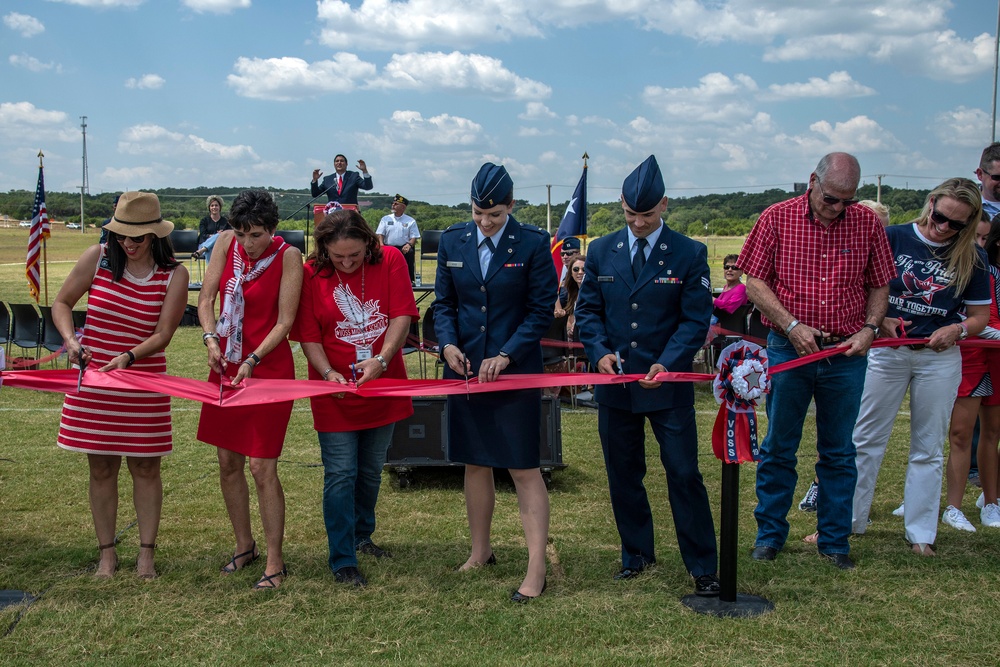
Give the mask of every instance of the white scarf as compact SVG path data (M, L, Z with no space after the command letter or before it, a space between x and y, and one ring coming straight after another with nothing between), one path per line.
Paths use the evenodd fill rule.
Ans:
M219 336L227 338L227 344L225 354L225 360L232 362L240 362L242 355L242 333L245 303L243 293L243 284L260 276L281 253L281 248L287 244L282 240L275 252L257 263L251 271L245 273L245 265L238 248L234 248L232 255L233 259L233 276L225 285L224 293L229 293L216 327L216 332Z

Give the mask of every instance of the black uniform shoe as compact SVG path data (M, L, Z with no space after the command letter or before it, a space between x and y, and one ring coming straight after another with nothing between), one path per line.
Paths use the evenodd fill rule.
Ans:
M705 597L714 597L720 595L720 582L718 576L714 574L705 574L695 578L695 595Z
M389 552L381 548L369 540L361 543L356 548L356 552L373 556L377 558L392 558L392 554Z
M359 587L365 587L368 582L356 566L346 566L335 571L334 574L336 582Z
M855 569L855 565L851 558L846 554L838 553L832 554L820 554L825 558L830 561L833 565L842 570L851 570Z
M776 548L768 546L755 546L750 555L753 560L762 561L772 561L776 558L778 551Z

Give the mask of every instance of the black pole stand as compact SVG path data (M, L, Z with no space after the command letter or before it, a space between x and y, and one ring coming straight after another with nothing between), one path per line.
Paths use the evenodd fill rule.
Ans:
M759 616L774 610L774 604L760 596L737 593L738 512L739 487L739 464L722 463L722 489L720 543L720 578L721 592L718 597L701 597L693 594L684 596L681 600L682 604L698 613L720 617L734 617L745 618Z
M35 597L24 591L6 589L4 590L0 590L0 608L16 605L25 602L29 603L35 600Z

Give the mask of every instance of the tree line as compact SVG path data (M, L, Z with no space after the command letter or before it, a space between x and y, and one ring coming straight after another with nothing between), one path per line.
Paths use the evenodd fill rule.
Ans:
M794 193L781 189L769 189L758 193L739 192L670 198L665 220L673 230L692 236L742 236L748 233L762 211L772 204L790 198ZM228 187L168 188L150 191L159 195L163 217L172 220L178 228L197 228L199 220L207 214L206 198L211 194L219 195L228 203L244 188ZM468 202L451 206L412 201L406 212L416 219L421 229L441 229L471 219L471 206ZM308 190L282 190L264 187L274 194L283 221L282 229L305 229L312 219L311 195ZM914 219L922 207L929 190L913 190L882 186L881 201L890 208L891 224L899 224ZM588 236L595 237L617 230L626 224L619 201L588 203ZM80 222L80 193L50 191L46 193L46 205L50 219L71 222ZM34 191L12 190L0 195L0 213L21 220L30 220ZM111 215L115 192L83 197L87 227L98 226ZM365 192L362 200L369 203L360 211L374 228L382 216L389 214L392 195ZM516 199L514 215L522 222L547 228L547 206ZM568 201L552 205L552 228L554 233L568 205ZM877 188L873 183L858 188L858 199L876 199Z

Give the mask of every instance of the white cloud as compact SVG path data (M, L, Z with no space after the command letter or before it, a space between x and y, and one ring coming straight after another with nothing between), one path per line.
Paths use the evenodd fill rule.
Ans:
M126 7L136 7L142 4L146 0L49 0L51 1L80 6L88 8L107 9Z
M20 33L23 38L30 38L45 31L45 27L39 20L32 16L14 12L10 12L3 17L4 24L10 29Z
M161 126L149 123L130 126L125 129L118 144L119 153L131 155L155 155L163 159L170 156L179 157L197 157L227 161L244 160L256 161L260 159L251 147L246 145L227 145L209 141L199 136L169 131Z
M747 150L744 146L736 144L724 143L719 142L718 147L727 154L727 159L721 162L722 169L729 171L744 170L750 168L750 161Z
M750 76L738 74L731 78L721 73L715 72L701 77L698 87L666 88L655 86L647 86L642 93L643 101L668 115L688 119L697 119L703 122L729 122L750 116L753 112L746 98L755 94L759 88L756 83Z
M40 109L29 102L0 103L0 136L19 141L26 139L34 141L49 140L75 142L79 140L79 134L65 112Z
M348 53L337 53L333 59L309 63L302 59L290 57L264 59L240 57L234 65L235 73L228 76L226 81L242 97L278 101L295 101L328 93L344 93L355 89L361 81L375 76L376 68L373 64L362 61L356 55Z
M237 9L245 9L251 7L251 0L182 0L182 4L199 13L204 13L227 14Z
M875 94L875 90L856 81L845 71L832 72L825 80L819 77L810 77L806 83L772 84L767 88L773 96L779 98L839 98L869 96Z
M381 121L386 137L393 144L421 144L429 146L468 146L481 141L483 129L481 125L468 119L446 114L425 118L417 111L398 110L393 112L391 118Z
M538 102L527 102L525 111L517 116L522 120L545 120L554 119L559 116L550 110L544 103Z
M153 90L162 88L166 81L159 75L151 73L143 75L137 79L133 77L126 80L125 87L130 89Z
M517 132L517 136L523 138L532 138L537 137L550 136L554 134L554 130L543 130L539 128L531 127L520 127Z
M425 92L437 90L483 94L497 100L537 100L551 96L552 88L542 83L519 76L504 67L502 61L491 57L475 54L464 54L456 51L448 54L439 52L423 53L394 54L377 81L372 81L372 86L393 89L413 89Z
M902 150L903 146L892 133L867 116L860 115L843 122L831 123L825 120L816 121L809 126L810 134L792 135L778 134L774 139L777 145L787 147L796 147L811 155L820 156L832 151L843 151L855 154L871 152L881 152L890 153Z
M967 108L962 105L955 109L939 113L934 118L930 129L942 143L973 148L981 148L986 145L991 134L991 117L984 110Z
M8 59L9 63L16 67L21 67L33 72L41 72L53 69L58 72L62 71L61 66L53 62L44 63L32 56L25 54L19 55L10 55Z
M401 51L417 50L431 44L460 48L471 47L481 42L507 42L516 37L542 37L542 30L528 15L528 3L520 1L486 0L475 4L466 0L365 0L355 9L348 2L340 0L319 0L317 16L323 24L320 39L323 44L337 49L354 48Z

